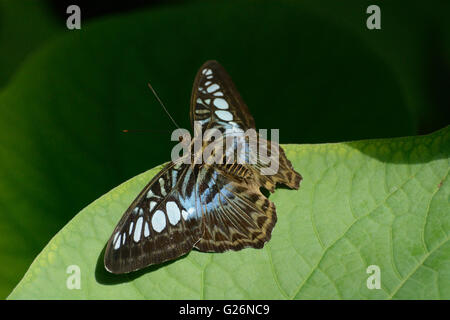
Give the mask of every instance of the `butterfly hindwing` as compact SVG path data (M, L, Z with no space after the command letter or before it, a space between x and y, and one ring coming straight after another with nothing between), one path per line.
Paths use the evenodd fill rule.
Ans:
M134 271L149 265L159 263L176 258L189 252L201 236L201 217L196 210L194 186L195 178L189 165L170 163L146 186L127 210L115 229L107 245L104 262L107 269L114 273L124 273ZM191 189L191 193L186 192Z
M198 198L201 208L204 222L203 229L203 234L200 241L194 246L202 251L213 252L222 252L228 250L239 250L247 247L262 248L265 242L270 240L272 230L277 218L274 204L263 195L256 184L252 183L252 179L243 178L250 172L245 173L245 168L240 165L234 167L230 166L221 168L205 165L202 169L207 173L198 177ZM243 172L238 174L235 172Z
M258 139L258 152L256 164L249 164L248 167L254 173L255 183L273 193L277 184L283 184L292 189L298 189L302 178L302 176L294 170L291 163L287 158L284 151L277 143L263 139ZM268 172L271 174L261 174L265 168L266 170L271 166L277 169L272 172ZM273 152L277 152L277 156L269 157Z

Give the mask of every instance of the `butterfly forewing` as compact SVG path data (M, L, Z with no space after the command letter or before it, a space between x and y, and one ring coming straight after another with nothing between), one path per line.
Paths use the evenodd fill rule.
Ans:
M223 131L227 129L238 128L244 130L251 128L255 128L254 120L247 107L228 74L220 64L216 61L207 61L199 70L195 78L191 98L191 107L190 111L191 123L191 127L195 121L199 121L202 126L202 133L208 129L213 128Z
M127 210L111 236L106 249L105 258L105 265L108 270L114 273L123 273L133 271L152 264L156 264L173 259L189 252L201 236L201 215L197 212L194 188L195 178L189 165L170 163L147 185ZM193 190L189 194L186 190Z

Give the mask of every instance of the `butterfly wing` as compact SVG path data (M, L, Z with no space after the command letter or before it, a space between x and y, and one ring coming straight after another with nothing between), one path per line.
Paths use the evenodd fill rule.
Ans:
M252 173L243 167L230 169L240 171L240 174L232 173L213 166L205 165L199 175L197 183L197 189L198 201L201 205L201 210L203 217L203 233L200 241L194 245L198 250L209 252L222 252L228 250L239 250L247 247L262 248L265 242L269 241L277 218L274 204L261 193L257 184L253 183L252 179L248 179Z
M203 132L210 128L215 128L222 131L226 129L239 128L245 131L250 128L255 128L255 122L247 107L236 88L230 77L223 67L217 61L211 60L203 64L199 70L195 78L191 98L191 106L190 111L191 127L194 127L194 121L198 121L201 123Z
M202 251L221 252L227 250L239 250L246 247L260 248L270 239L272 230L276 222L276 214L275 205L261 193L260 186L274 193L276 183L281 183L298 190L301 177L292 167L283 150L276 143L257 138L258 144L263 144L262 149L269 155L276 151L279 156L274 158L258 154L256 163L248 163L248 154L245 156L247 163L241 164L236 161L228 162L225 158L230 152L236 155L237 151L237 142L230 145L223 154L223 164L202 165L197 180L197 197L200 204L203 217L202 235L201 240L194 246ZM200 121L204 133L207 129L219 129L225 136L234 135L239 137L241 132L255 128L254 120L228 74L217 61L208 61L199 70L195 79L191 100L191 122ZM268 160L277 161L278 171L271 175L261 175L261 169L267 168ZM244 142L248 151L248 140Z
M158 264L181 256L190 251L202 235L201 222L202 217L197 210L195 187L195 175L190 165L169 163L159 174L154 177L133 202L120 220L108 242L105 253L104 262L106 269L113 273L125 273L140 269L152 264Z

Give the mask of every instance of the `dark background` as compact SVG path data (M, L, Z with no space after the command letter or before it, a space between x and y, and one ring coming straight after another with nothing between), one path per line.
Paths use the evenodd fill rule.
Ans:
M172 124L146 85L150 81L179 125L189 129L189 101L193 79L200 65L208 59L216 59L227 69L254 117L258 128L279 128L281 143L320 143L426 134L448 125L450 70L450 24L446 18L450 8L448 1L397 1L393 2L369 1L130 1L123 2L83 1L21 1L0 0L0 234L0 296L5 297L16 284L34 258L54 234L85 206L124 181L170 159ZM81 7L82 29L70 31L66 27L66 7L76 3ZM368 30L366 8L377 3L381 9L381 30ZM123 134L122 129L137 130Z

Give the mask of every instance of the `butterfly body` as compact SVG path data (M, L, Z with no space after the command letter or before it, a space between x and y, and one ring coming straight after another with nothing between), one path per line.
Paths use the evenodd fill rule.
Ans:
M209 144L203 137L194 137L190 144L191 153L167 164L145 187L126 211L113 232L106 247L104 262L106 269L113 273L127 273L155 264L174 259L187 253L194 248L208 252L222 252L228 250L239 250L247 247L262 248L265 242L270 240L272 230L277 220L275 205L260 192L261 186L273 193L277 183L281 183L297 190L302 177L292 168L281 147L274 143L258 137L257 144L266 146L269 152L279 152L278 163L280 168L274 175L263 175L260 170L265 164L263 157L257 157L254 163L238 163L236 152L236 142L226 146L225 139L214 141L226 147L223 154L218 157L224 161L218 163L210 160L217 160L216 156L204 158L203 153ZM212 129L219 130L226 138L255 127L254 120L225 70L215 61L208 61L200 69L195 78L191 100L191 124L200 126L202 132ZM231 161L226 157L231 153L235 154ZM195 148L196 143L200 144L201 148ZM244 141L244 145L248 146L248 141Z

